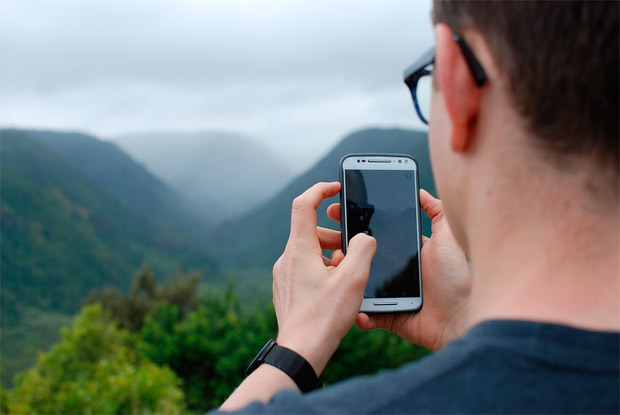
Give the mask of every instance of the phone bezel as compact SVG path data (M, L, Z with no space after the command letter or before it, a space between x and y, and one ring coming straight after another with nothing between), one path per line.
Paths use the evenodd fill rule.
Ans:
M421 257L422 242L421 237L421 223L419 195L419 170L417 161L411 156L403 154L361 153L347 154L339 162L339 175L341 186L340 196L341 216L341 227L342 249L345 256L348 245L348 239L346 221L346 194L345 169L368 170L399 170L412 171L414 175L417 226L418 234L418 251L419 287L420 297L364 298L359 312L374 313L386 313L411 312L420 310L423 304ZM402 160L406 159L412 163L398 163L398 159ZM390 160L390 162L380 162L367 160ZM366 162L357 162L357 158L366 160ZM347 165L355 163L355 168Z

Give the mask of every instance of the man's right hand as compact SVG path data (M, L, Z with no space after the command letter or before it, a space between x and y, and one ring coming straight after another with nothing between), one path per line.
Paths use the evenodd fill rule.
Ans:
M434 350L438 350L453 339L462 335L466 329L470 299L471 275L465 254L456 241L444 215L442 202L421 189L420 194L420 205L432 222L432 238L423 237L423 245L421 257L424 303L420 313L404 314L358 314L356 321L357 327L364 330L380 328L392 331L412 343ZM340 222L340 204L332 204L327 210L328 217ZM332 263L341 261L342 255L339 251L332 256Z

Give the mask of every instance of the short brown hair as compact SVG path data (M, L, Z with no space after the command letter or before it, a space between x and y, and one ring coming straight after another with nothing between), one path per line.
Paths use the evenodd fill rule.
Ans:
M615 1L607 2L585 1L506 1L434 0L433 21L446 23L456 32L473 27L484 36L501 70L507 74L513 103L539 144L560 162L568 156L589 154L615 170L616 177L619 170L619 76L619 3Z

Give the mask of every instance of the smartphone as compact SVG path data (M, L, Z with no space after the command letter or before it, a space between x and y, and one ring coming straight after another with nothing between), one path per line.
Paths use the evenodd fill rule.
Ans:
M375 154L351 154L343 157L340 162L340 174L341 190L340 194L342 249L346 256L349 241L357 234L362 232L374 237L377 242L377 250L371 265L370 274L360 311L372 313L388 313L417 311L422 307L421 248L421 226L419 196L418 166L416 160L407 155Z

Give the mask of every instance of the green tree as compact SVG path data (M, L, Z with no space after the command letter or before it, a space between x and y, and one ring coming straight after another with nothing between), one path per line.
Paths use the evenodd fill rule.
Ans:
M183 394L179 387L181 382L169 368L157 366L136 351L137 343L135 336L117 326L104 312L99 304L83 307L71 328L63 330L62 340L48 352L40 355L35 366L16 379L16 387L9 395L8 409L12 413L83 414L138 414L158 413L177 414L185 411Z
M0 414L9 414L8 399L9 394L8 393L4 388L0 387Z
M179 309L183 317L196 308L198 288L201 278L200 273L193 273L186 276L178 269L172 278L159 285L149 266L145 265L133 276L130 294L124 294L116 287L108 287L94 292L87 301L87 303L100 302L106 310L108 310L121 327L133 331L139 331L143 325L145 317L152 311L157 304L163 302L174 305Z
M101 297L104 306L121 325L134 332L139 340L136 347L141 355L158 365L169 368L184 381L182 386L189 409L193 411L203 411L219 406L243 379L246 367L267 340L277 336L277 324L272 304L257 304L250 306L242 303L236 293L232 278L223 293L206 286L200 291L196 290L197 279L177 273L173 281L158 285L156 277L145 267L134 277L132 289L129 294L116 293L107 297ZM343 340L322 376L327 385L354 376L375 373L383 369L397 367L404 363L415 360L429 351L412 345L395 335L383 331L363 332L353 328Z
M156 363L169 366L184 381L183 386L189 408L202 411L218 406L243 379L245 369L255 354L269 337L273 337L276 332L275 316L271 307L256 305L252 307L241 305L231 283L224 294L212 290L204 289L198 308L183 318L178 306L167 303L160 303L151 315L147 316L143 327L140 333L142 353Z
M255 355L269 338L275 338L277 334L277 323L272 305L243 306L236 295L231 281L225 294L206 289L201 296L198 308L183 318L179 308L168 303L161 303L146 318L140 334L141 341L140 348L142 353L157 364L167 365L184 381L183 386L189 409L204 411L219 406L243 379L245 370ZM384 369L397 367L407 362L413 361L428 353L426 349L414 346L395 335L384 331L364 332L353 328L344 339L322 376L326 384L332 383L358 375L372 374Z

